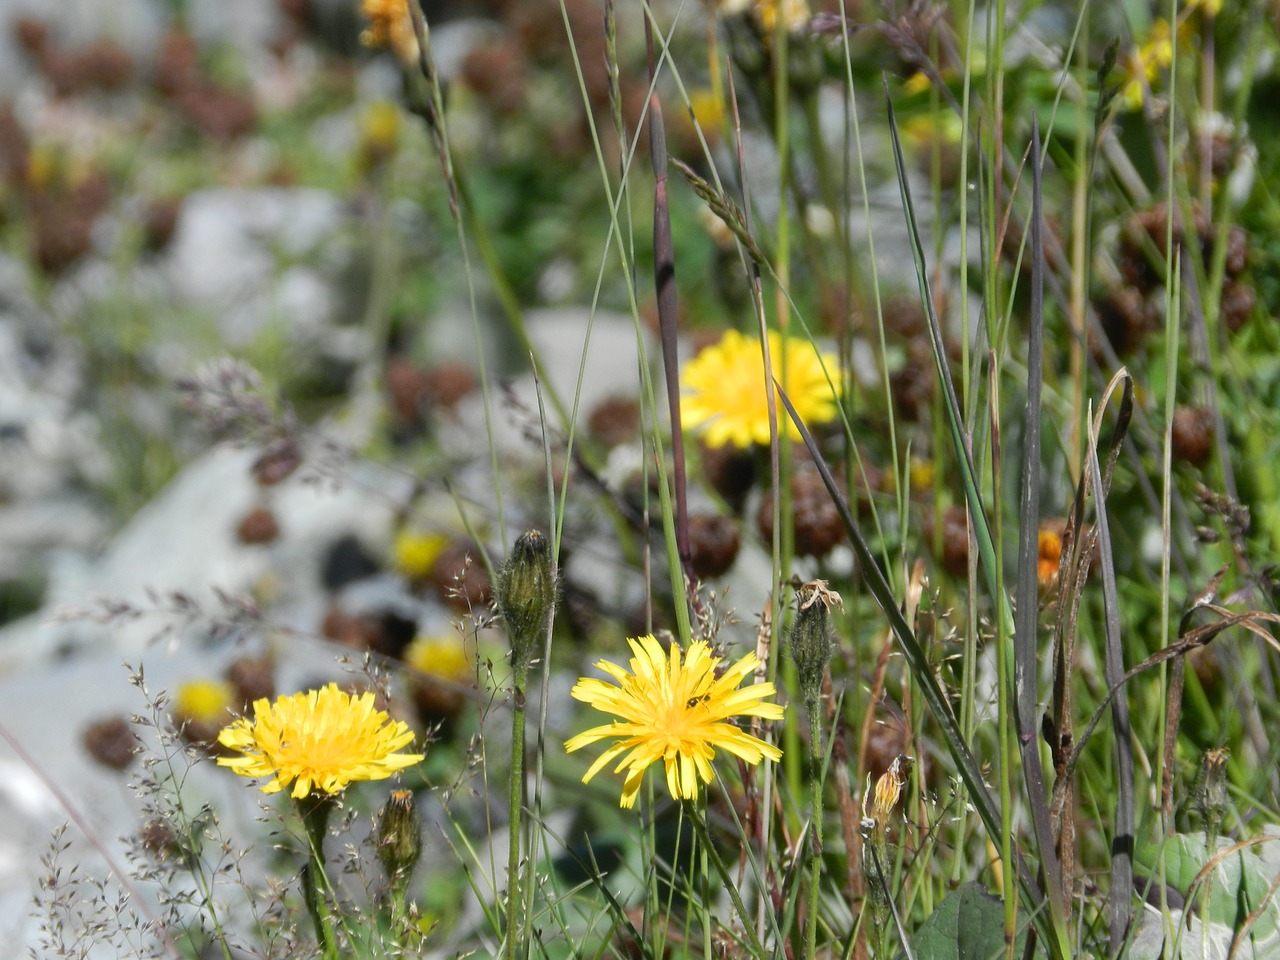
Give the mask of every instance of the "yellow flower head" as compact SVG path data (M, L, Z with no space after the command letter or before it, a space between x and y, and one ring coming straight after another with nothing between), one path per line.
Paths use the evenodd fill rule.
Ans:
M746 715L774 721L783 718L783 706L763 701L777 693L773 683L755 683L743 689L737 688L756 668L759 661L753 652L716 675L722 658L713 655L706 641L694 641L683 659L679 647L673 645L669 655L652 635L627 640L635 655L630 661L630 672L606 660L595 665L617 682L582 677L570 692L573 697L620 719L582 732L565 743L567 753L608 738L619 738L591 766L582 779L585 784L608 763L621 756L615 772L627 771L620 804L624 809L634 807L645 770L656 761L664 762L668 788L673 798L693 800L698 796L699 780L708 784L714 779L711 765L717 746L753 765L765 758L780 760L780 749L746 733L727 720Z
M435 533L425 534L407 531L403 531L396 537L393 549L394 557L393 562L397 571L412 579L422 579L429 576L436 562L449 542L449 538L443 534Z
M407 0L361 0L360 9L369 26L361 33L361 43L371 47L388 47L405 65L416 66L419 56L419 48Z
M218 758L218 763L245 777L273 777L261 788L264 793L277 793L293 782L292 796L299 799L308 796L313 788L331 795L342 792L351 781L384 779L422 760L424 756L395 752L413 741L414 734L404 722L393 722L386 712L376 708L372 691L354 697L331 683L324 688L278 697L273 705L265 697L253 703L253 718L240 718L222 730L217 742L243 756Z
M754 444L768 444L770 436L763 356L759 341L730 329L719 343L703 350L685 365L681 380L686 392L682 408L686 426L705 426L705 442L713 448L729 444L744 448ZM775 331L768 332L772 375L781 384L805 423L827 422L837 415L838 385L835 390L825 371L837 370L835 356L820 353L813 344L803 338L783 338ZM792 441L801 439L798 431L779 403L778 408L779 427Z
M174 715L185 720L203 723L214 723L226 720L230 712L238 707L233 686L223 680L202 680L183 682L179 687L174 703Z
M1131 110L1139 109L1143 103L1145 89L1150 87L1161 71L1169 66L1173 59L1173 40L1169 24L1163 19L1157 19L1152 25L1148 40L1129 55L1126 65L1126 71L1129 78L1123 87L1121 95L1127 107Z
M1042 526L1038 534L1038 555L1037 572L1040 585L1044 588L1051 586L1058 575L1063 546L1061 529L1056 526Z
M473 671L460 636L454 634L435 636L418 636L404 652L403 659L407 665L426 675L465 683L472 678Z

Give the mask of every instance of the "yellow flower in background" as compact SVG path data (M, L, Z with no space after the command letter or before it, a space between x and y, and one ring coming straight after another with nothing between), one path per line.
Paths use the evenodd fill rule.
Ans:
M361 41L364 45L372 47L390 48L399 60L410 66L416 66L419 58L419 48L407 0L361 0L360 10L368 25L361 35Z
M1063 534L1065 530L1065 523L1060 520L1044 522L1038 533L1037 577L1042 588L1048 588L1054 584L1058 576L1063 547Z
M243 756L218 758L217 762L243 777L274 778L260 788L267 794L279 792L293 783L291 795L301 800L315 790L331 795L339 793L353 781L384 779L422 760L423 755L396 752L413 741L414 733L404 722L392 721L387 712L377 709L373 692L352 696L331 683L324 688L278 697L273 705L266 697L253 702L253 718L243 717L221 730L217 742Z
M393 562L396 570L405 576L415 580L427 577L449 542L449 538L445 534L402 531L396 537L393 548Z
M1189 14L1197 10L1208 16L1216 16L1221 12L1223 5L1223 0L1189 0L1183 7L1183 14Z
M680 381L687 392L682 405L686 427L704 427L704 439L710 447L732 445L745 448L753 444L768 444L770 439L763 355L759 341L730 329L719 343L703 350L685 366ZM838 369L833 355L820 353L812 343L802 338L786 338L784 363L784 340L777 332L768 332L773 377L782 385L805 424L831 421L837 414L838 391L828 379L826 372ZM779 428L789 439L800 440L800 434L779 402L778 409Z
M606 660L595 665L617 683L582 677L571 691L571 696L619 719L583 732L565 742L566 753L607 739L618 738L591 766L583 778L584 784L614 759L622 756L614 772L627 771L620 804L624 808L634 807L645 769L657 761L664 763L668 788L673 798L695 800L699 794L699 781L709 784L713 778L711 763L718 747L753 765L765 758L776 761L782 757L780 749L746 733L728 721L733 717L751 716L773 721L783 718L783 706L763 701L777 693L773 683L755 683L743 689L737 689L760 663L752 652L716 676L722 658L714 655L706 641L694 641L683 659L679 647L673 645L669 655L652 635L627 640L635 655L630 661L630 672Z
M788 31L793 31L807 24L812 17L807 0L755 0L753 9L757 20L764 34L771 34L778 29L780 19L782 28Z
M173 715L187 720L205 723L225 721L229 713L238 708L234 689L230 683L219 680L195 680L181 683L174 701Z
M461 637L455 633L436 636L418 636L403 653L403 661L413 669L429 676L462 682L469 681L474 674Z
M1126 70L1129 78L1122 88L1121 95L1128 109L1135 110L1142 106L1146 88L1150 87L1161 71L1171 65L1174 53L1173 38L1168 21L1158 19L1152 24L1149 37L1141 46L1131 52L1126 61Z

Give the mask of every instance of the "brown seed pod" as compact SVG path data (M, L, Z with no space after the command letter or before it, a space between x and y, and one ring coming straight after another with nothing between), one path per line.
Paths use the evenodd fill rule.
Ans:
M273 512L268 507L257 507L244 516L237 527L237 537L241 543L248 545L256 545L270 543L279 537L279 527Z
M704 580L720 576L731 568L740 550L740 537L737 524L732 518L722 516L701 514L690 517L689 536L693 571L698 578Z
M82 740L84 747L98 763L115 770L124 770L131 764L135 755L138 751L138 742L129 720L121 715L101 720L90 725L83 733Z
M817 470L811 467L806 468L798 465L791 481L791 504L793 516L796 556L823 557L845 538L845 531L837 510ZM763 498L757 516L757 522L762 538L769 542L773 535L773 496L771 492Z
M1171 433L1171 451L1174 458L1197 467L1206 462L1212 450L1213 442L1214 419L1211 411L1202 407L1180 406L1174 410Z

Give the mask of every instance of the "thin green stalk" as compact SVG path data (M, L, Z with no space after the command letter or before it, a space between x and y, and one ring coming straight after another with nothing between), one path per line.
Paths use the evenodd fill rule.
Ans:
M509 829L507 876L507 893L503 956L509 960L516 960L518 943L523 939L519 936L520 873L519 864L523 826L523 805L526 704L525 693L528 676L528 666L516 664L513 673L514 700L512 722L511 771L508 797Z
M816 956L816 937L819 920L820 884L822 865L824 797L822 773L824 756L819 709L820 703L818 696L808 696L805 701L809 718L810 746L810 775L811 839L809 855L809 880L807 888L805 954L806 960L813 960Z
M307 838L309 862L305 866L302 873L303 895L305 904L314 926L318 942L325 960L337 960L338 954L332 916L328 902L329 885L326 873L323 849L330 816L334 808L333 800L326 795L314 794L297 801L297 806Z

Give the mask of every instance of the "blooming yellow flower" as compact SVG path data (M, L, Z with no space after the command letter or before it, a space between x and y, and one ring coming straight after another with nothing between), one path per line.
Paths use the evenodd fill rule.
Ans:
M331 683L324 688L278 697L273 705L265 697L254 702L252 719L242 717L222 730L217 742L243 756L218 758L218 764L232 768L235 773L248 777L274 777L260 789L265 793L277 793L293 782L292 797L305 798L313 788L331 795L339 793L352 781L385 779L401 769L421 761L424 756L395 752L411 742L415 736L405 723L392 721L386 712L376 709L372 691L354 697Z
M758 666L758 658L751 652L716 676L722 658L713 655L705 640L692 643L682 661L680 648L673 645L669 655L651 634L628 642L635 656L630 660L630 672L606 660L595 665L615 680L617 685L599 679L581 678L570 693L575 698L622 719L583 732L565 742L566 753L608 738L619 738L591 766L583 778L584 784L615 758L623 755L614 772L627 771L620 804L624 809L634 807L645 769L658 760L664 762L668 788L674 799L697 799L700 780L709 784L714 776L711 765L717 746L753 765L766 758L776 761L782 756L780 749L746 733L727 721L736 716L754 716L769 720L782 719L783 706L763 701L777 692L772 683L756 683L742 689L736 689Z
M419 56L419 48L407 0L361 0L360 10L369 24L361 35L361 43L371 47L389 47L398 58L407 65L413 66L417 64Z
M730 329L719 343L703 350L685 365L681 380L686 392L683 409L686 426L705 426L705 442L713 448L729 444L744 448L754 444L767 444L770 439L763 356L759 341ZM789 337L785 339L772 330L768 335L773 377L782 384L801 418L807 423L830 421L837 415L838 384L835 390L825 371L837 370L835 356L819 352L807 339ZM800 434L780 404L778 408L779 427L793 440L800 440Z

